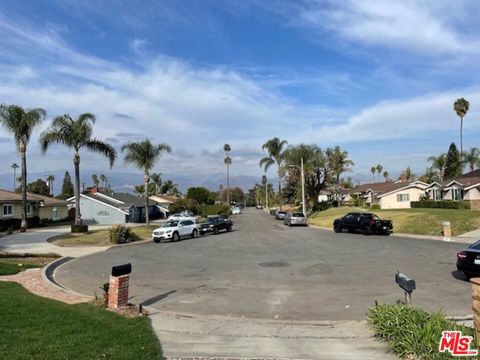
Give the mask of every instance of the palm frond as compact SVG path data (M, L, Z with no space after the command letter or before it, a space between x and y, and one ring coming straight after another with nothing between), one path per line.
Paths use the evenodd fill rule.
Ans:
M260 163L260 167L264 168L265 171L267 171L271 166L275 164L275 162L272 158L268 157L264 157L266 158L261 159L259 165Z
M47 130L41 133L39 141L40 143L41 151L44 155L52 143L53 144L57 143L62 144L66 144L66 141L64 133L51 129L53 130Z
M96 153L100 154L109 159L110 168L111 167L112 167L117 156L117 154L114 148L109 144L97 139L93 139L85 143L85 147L89 150Z

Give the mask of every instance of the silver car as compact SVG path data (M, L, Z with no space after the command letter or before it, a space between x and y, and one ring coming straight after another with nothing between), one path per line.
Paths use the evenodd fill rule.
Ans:
M284 219L284 224L290 226L295 225L299 225L306 226L307 222L306 218L304 214L300 212L295 212L291 213L287 213Z

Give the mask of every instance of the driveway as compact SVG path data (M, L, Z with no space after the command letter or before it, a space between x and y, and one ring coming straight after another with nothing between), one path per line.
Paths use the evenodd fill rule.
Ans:
M107 281L113 265L131 262L133 267L130 283L131 303L144 302L160 310L206 315L237 316L248 318L285 320L351 320L364 319L369 307L376 301L391 303L403 300L404 295L394 282L394 273L399 270L414 278L418 284L413 296L413 304L429 310L442 310L451 315L471 314L470 283L454 278L456 253L466 246L462 244L411 238L341 234L310 228L288 228L260 210L247 209L244 213L235 217L235 231L172 243L151 243L111 248L104 252L77 259L58 268L55 274L56 280L68 288L89 295L99 291L99 286Z

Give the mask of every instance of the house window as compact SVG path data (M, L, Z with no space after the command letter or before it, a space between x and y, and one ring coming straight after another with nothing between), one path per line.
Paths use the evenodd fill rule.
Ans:
M32 206L31 204L27 204L27 215L31 215L32 213Z
M100 211L96 214L99 216L110 216L110 213L107 211Z
M434 190L433 194L434 196L434 200L442 200L443 198L443 191L441 190Z
M2 213L4 217L12 216L13 214L13 205L9 204L4 204L3 207L3 211Z
M462 189L454 189L452 190L453 196L453 200L458 200L456 201L463 200L464 196L464 190Z
M405 202L410 201L409 198L409 194L397 194L397 202Z
M52 210L52 220L58 220L59 218L59 211L58 207L53 207Z

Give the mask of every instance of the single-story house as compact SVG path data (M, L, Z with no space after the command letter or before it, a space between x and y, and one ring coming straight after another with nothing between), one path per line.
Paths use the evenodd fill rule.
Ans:
M44 220L57 221L62 220L68 217L68 213L67 202L63 200L37 194L27 193L27 219L36 219L32 225L36 225L36 222ZM22 217L22 194L0 189L0 220L2 223L13 222L18 222Z
M442 200L469 201L472 209L476 209L480 210L480 169L464 174L451 180L441 182L437 181L430 184L426 190L426 192L430 199L438 201Z
M117 193L105 194L94 190L90 193L84 193L80 195L80 208L82 220L85 224L118 224L143 222L145 218L145 199L128 193ZM159 218L162 215L154 203L149 204L149 215L151 219ZM75 196L67 199L70 208L75 208Z
M152 203L153 205L154 203L162 215L163 218L167 218L170 214L169 208L171 204L178 200L179 198L180 197L165 195L161 195L157 194L149 197L149 199Z
M422 196L424 196L426 188L430 185L420 181L416 181L408 182L403 179L395 182L386 182L372 183L360 185L351 190L350 193L353 196L357 196L363 198L367 206L379 205L381 209L394 209L411 208L411 201L419 201Z

